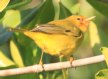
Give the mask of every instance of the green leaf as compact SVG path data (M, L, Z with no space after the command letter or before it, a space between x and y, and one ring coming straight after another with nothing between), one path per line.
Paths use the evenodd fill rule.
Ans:
M27 25L31 27L29 28L33 28L34 25L39 24L46 23L53 20L55 15L54 8L52 0L45 0L42 4L42 5L37 11L36 15L35 15L33 20Z
M11 1L10 3L6 8L6 10L14 8L18 8L27 4L31 2L33 0L27 0L19 1L21 0L17 1L19 0L13 0L15 1Z
M0 23L0 45L8 41L8 40L11 35L11 33L10 32L6 32L8 31L4 28L3 27Z
M89 27L89 32L90 44L92 48L93 53L94 55L98 55L100 51L100 49L99 51L100 47L102 47L102 41L101 41L98 29L95 23L94 22L90 22ZM101 53L100 52L100 54L101 54Z
M46 23L54 19L54 15L55 15L53 4L52 0L46 0L42 7L41 6L37 14L36 15L36 21L38 24L42 23ZM50 17L49 18L49 16L50 16Z
M72 15L72 14L69 9L67 9L63 3L59 1L53 1L55 11L55 15L54 20L63 19L67 17Z
M20 11L21 15L21 22L18 26L24 27L28 27L26 25L31 21L35 18L34 17L36 14L38 10L38 9L43 5L42 4L38 5L38 6L31 9L24 10Z
M108 67L108 48L107 47L103 47L100 49L105 58L107 65Z
M87 16L91 17L89 16L94 16L93 12L94 13L93 11L95 10L91 7L92 6L88 4L87 1L88 0L80 0L79 5L80 3L80 7L79 12L78 14L84 16L89 17Z
M0 24L2 20L2 19L6 12L4 11L0 13Z
M72 15L72 14L60 1L59 6L60 6L60 10L59 19L63 19L67 17Z
M104 0L87 0L94 8L104 15L108 17L108 2Z
M1 23L3 23L3 27L10 27L15 28L21 21L21 16L19 11L17 10L8 10L3 18L3 22Z
M3 54L3 53L0 49L0 67L5 67L15 65L15 63Z
M77 0L60 0L63 5L69 10L73 7L72 6L76 4L77 2Z
M71 9L70 9L73 14L78 14L80 10L80 3L78 3L73 6L72 7Z
M0 3L0 12L2 12L6 7L10 1L11 0L1 0Z
M89 30L90 42L92 43L90 43L93 48L96 44L99 44L97 45L101 44L101 42L98 31L96 24L93 22L91 22L89 26Z
M100 71L96 73L95 78L96 79L108 79L108 69L104 69L100 70Z
M11 39L10 44L11 55L15 63L20 67L24 67L23 61L21 56L19 50L14 42L13 42Z

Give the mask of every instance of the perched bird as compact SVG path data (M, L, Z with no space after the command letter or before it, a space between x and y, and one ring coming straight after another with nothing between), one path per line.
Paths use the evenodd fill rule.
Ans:
M82 41L84 37L84 34L87 30L90 20L94 18L95 16L89 18L85 18L84 16L71 15L73 16L68 17L65 19L61 20L57 20L49 22L48 23L39 25L33 29L29 30L22 29L12 28L9 30L12 31L21 32L25 34L27 36L34 40L35 42L43 51L44 52L53 56L57 56L61 57L60 56L64 57L69 58L72 53L78 48ZM42 61L42 56L41 59Z

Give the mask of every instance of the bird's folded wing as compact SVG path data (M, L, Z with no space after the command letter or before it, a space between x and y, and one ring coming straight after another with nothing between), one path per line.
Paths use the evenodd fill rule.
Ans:
M58 26L51 24L41 24L43 25L39 25L35 28L30 31L35 32L42 32L50 34L66 34L65 31L66 29L64 27Z
M80 37L78 36L82 35L82 33L77 27L73 26L74 27L77 29L68 29L64 27L55 25L53 24L41 24L43 25L39 25L35 28L30 31L35 32L41 32L49 34L58 34L71 35L76 37Z

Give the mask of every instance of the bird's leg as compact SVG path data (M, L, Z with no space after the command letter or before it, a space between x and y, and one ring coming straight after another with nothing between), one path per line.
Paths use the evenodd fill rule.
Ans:
M71 67L75 68L76 69L72 64L72 63L74 59L73 55L72 57L71 55L69 59Z
M39 63L41 66L44 72L44 68L42 60L44 52L43 53L43 49L41 55L39 62ZM37 71L35 71L36 73L36 77L38 77L38 75L39 75Z
M71 58L69 59L71 67L73 67L72 64L72 63L74 59L73 57L69 57Z
M42 53L40 59L39 64L43 64L42 60L43 56L43 52L44 53L42 49Z
M42 67L44 71L44 68L42 60L44 52L42 49L42 52L39 63Z

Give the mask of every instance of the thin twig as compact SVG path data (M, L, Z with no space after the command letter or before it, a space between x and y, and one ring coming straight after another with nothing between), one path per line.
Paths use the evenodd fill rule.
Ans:
M48 64L44 64L42 68L42 66L40 65L34 65L26 67L20 68L8 69L4 70L0 70L0 76L4 76L15 75L20 74L31 73L42 72L43 70L43 68L44 66L44 71L48 71L57 70L65 68L71 68L73 66L74 67L83 66L84 65L96 63L101 62L105 60L103 55L98 55L100 56L97 56L86 58L75 60L71 63L73 64L71 65L69 61L63 62L54 63Z

